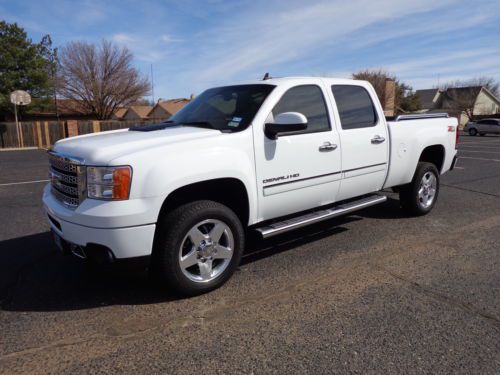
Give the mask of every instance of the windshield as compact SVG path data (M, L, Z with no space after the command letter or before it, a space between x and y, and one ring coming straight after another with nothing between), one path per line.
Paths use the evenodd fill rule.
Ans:
M266 84L255 84L251 85L239 85L214 88L206 90L168 120L168 122L181 125L189 125L205 127L229 132L240 131L246 129L253 119L263 102L275 86Z

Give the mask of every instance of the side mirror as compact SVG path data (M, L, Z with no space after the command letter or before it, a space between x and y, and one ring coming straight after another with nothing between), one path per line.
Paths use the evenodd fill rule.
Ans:
M277 139L277 136L281 133L291 132L303 130L307 128L308 121L306 117L302 114L297 112L285 112L279 114L274 118L274 122L265 124L265 133L268 138L273 139Z

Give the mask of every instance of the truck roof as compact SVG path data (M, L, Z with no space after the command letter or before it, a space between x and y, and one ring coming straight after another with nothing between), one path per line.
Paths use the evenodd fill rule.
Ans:
M271 77L267 79L251 80L241 81L229 84L227 86L233 85L244 84L264 84L277 85L285 83L295 82L303 80L310 80L326 81L331 84L352 84L355 82L365 82L367 81L356 80L344 78L322 77L312 76L289 76L287 77ZM226 86L225 84L220 86Z

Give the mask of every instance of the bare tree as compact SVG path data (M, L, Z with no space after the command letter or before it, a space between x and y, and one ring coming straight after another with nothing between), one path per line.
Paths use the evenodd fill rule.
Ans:
M461 81L455 81L445 82L438 87L445 92L445 98L444 107L450 108L458 112L463 113L472 121L474 116L474 110L476 106L477 98L482 88L485 88L498 98L500 91L500 83L493 78L489 77L477 77L469 80Z
M58 92L61 97L79 102L78 108L83 112L95 114L98 119L109 119L117 108L131 104L149 93L150 85L147 78L141 75L139 71L132 66L133 54L125 47L121 47L108 41L103 40L100 45L83 42L70 42L59 50Z
M370 70L366 69L353 74L352 77L359 80L365 80L371 83L375 90L380 101L383 105L392 101L394 101L396 112L412 112L420 109L420 104L418 98L414 93L410 86L402 82L395 76L381 69L375 70ZM395 91L390 98L386 96L391 94L386 91L386 83L388 80L395 81Z

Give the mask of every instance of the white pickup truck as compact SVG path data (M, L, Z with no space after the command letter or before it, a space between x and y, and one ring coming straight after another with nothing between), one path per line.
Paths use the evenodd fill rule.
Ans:
M222 285L232 274L240 261L245 245L245 235L250 230L258 231L265 238L383 202L387 197L377 192L387 188L399 191L401 206L416 215L426 214L434 207L438 196L440 175L453 168L456 161L457 119L442 115L401 116L387 120L373 88L368 82L342 79L305 78L274 78L208 89L166 122L160 124L80 136L58 141L49 152L51 182L44 189L43 200L55 241L62 250L86 259L114 261L126 258L148 257L150 270L176 292L188 295L203 293Z

